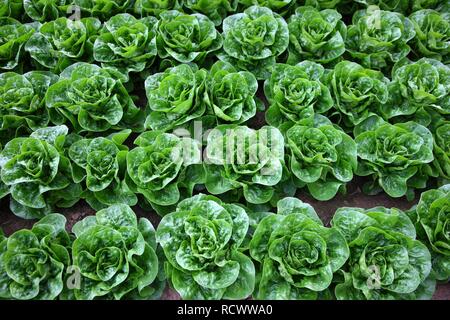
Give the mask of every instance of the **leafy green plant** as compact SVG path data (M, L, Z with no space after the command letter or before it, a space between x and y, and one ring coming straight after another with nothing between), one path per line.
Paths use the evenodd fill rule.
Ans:
M153 17L146 17L141 19L137 19L130 14L124 13L114 16L105 23L101 31L94 44L93 54L95 60L101 62L103 68L107 69L120 78L125 82L128 81L128 72L140 72L151 65L157 53L156 44L156 27L158 20Z
M437 7L440 1L438 0L357 0L355 1L368 6L376 6L383 10L399 12L406 15L412 12L417 11L423 9L431 8L432 9Z
M255 270L252 260L246 255L240 251L240 247L246 236L249 225L249 219L245 209L238 205L225 203L213 196L200 194L180 202L175 211L163 217L157 229L157 241L162 247L167 260L165 267L168 278L175 289L183 299L245 299L253 292L255 281Z
M38 31L33 34L26 44L25 49L38 64L49 69L60 72L75 62L79 61L92 62L92 47L97 33L101 26L101 22L95 18L85 18L74 21L64 17L43 24Z
M269 202L275 194L274 187L282 180L284 160L284 139L279 130L273 127L265 126L258 130L251 129L245 126L229 125L219 125L209 133L207 140L205 168L206 174L206 190L215 195L227 193L236 194L238 199L242 194L246 201L253 204L261 204Z
M23 11L23 1L21 0L0 0L0 17L6 17L19 18Z
M429 125L431 121L431 117L430 113L436 112L444 117L450 113L450 68L442 63L433 59L423 58L416 62L403 61L394 68L393 72L392 81L389 86L389 99L388 103L381 107L381 111L385 118L392 118L402 116L413 120L424 125Z
M81 62L69 66L60 74L60 78L58 82L49 87L45 99L46 105L49 109L51 119L53 123L59 124L64 123L68 120L72 125L76 132L87 131L103 132L110 129L131 128L135 131L141 131L143 128L143 111L137 108L122 83L114 78L105 70L95 65Z
M216 26L221 24L224 17L230 12L235 12L238 4L238 0L181 0L184 7L195 12L201 13L205 15L214 22Z
M431 253L433 270L432 274L437 280L446 281L450 280L450 238L448 230L450 223L450 185L445 185L438 189L429 190L422 193L418 205L408 212L415 225L417 232L417 237L427 245Z
M296 1L294 0L239 0L240 5L241 4L245 7L249 7L255 5L268 8L283 15L289 12L290 9L296 5Z
M52 300L57 298L64 288L64 271L70 264L70 250L71 240L65 229L66 218L60 214L52 213L35 223L31 230L26 229L18 230L8 237L0 240L0 299L36 300Z
M85 14L102 19L104 21L108 19L112 16L118 13L125 12L129 8L132 3L132 0L73 0L73 4L77 6L81 9L82 14Z
M107 299L126 299L131 297L135 299L152 299L159 298L164 288L164 277L159 271L159 263L156 244L155 231L150 221L145 218L138 219L129 206L118 204L96 212L96 216L89 216L78 222L73 226L72 231L76 237L72 246L72 257L74 266L78 269L81 276L80 287L73 290L74 298L83 300L96 298Z
M194 186L198 183L202 183L204 174L200 162L201 154L199 142L189 138L180 138L173 134L165 133L158 131L143 132L134 142L137 146L128 152L127 157L127 171L130 179L129 184L136 192L142 194L144 197L158 213L163 214L172 209L171 207L185 197L192 196Z
M436 0L413 0L412 3L412 10L413 12L418 11L424 9L434 9L438 10L447 8L448 4L447 0L442 1Z
M81 139L72 144L67 152L72 162L74 176L74 180L77 184L85 180L86 190L84 196L92 208L99 210L113 204L118 204L137 205L137 197L130 189L125 181L127 147L120 143L125 140L131 132L131 130L125 130L114 135L109 139L101 137L90 139Z
M66 126L39 128L28 137L15 138L6 144L0 154L0 177L3 183L8 186L11 197L10 209L15 215L27 219L39 218L52 212L54 207L69 207L79 200L81 188L72 182L72 169L69 159L63 155L63 146L68 130Z
M312 124L315 113L323 113L329 110L334 104L329 90L320 80L324 73L324 69L321 65L308 61L304 61L294 66L283 64L276 64L270 77L265 81L264 88L265 95L270 105L266 112L265 118L268 124L282 129L283 131L294 124Z
M145 127L154 130L160 130L167 131L202 116L206 110L206 83L208 72L203 69L198 70L196 66L191 66L187 64L182 64L175 67L167 69L163 72L154 74L148 77L145 81L145 87L149 108L150 110L145 122Z
M410 6L413 1L407 0L355 0L355 1L364 5L367 7L371 7L375 9L375 10L379 9L389 11L397 12L402 13L407 15L410 10Z
M185 14L176 10L171 10L160 13L160 20L158 24L158 30L157 43L158 53L161 58L168 58L173 59L181 63L186 63L195 62L202 63L209 53L216 51L222 47L222 38L219 32L215 28L214 23L207 17L201 14Z
M208 112L213 114L217 122L222 123L243 123L255 116L257 109L261 108L262 102L255 97L258 88L258 84L256 79L252 73L245 71L237 71L232 65L222 61L218 61L212 67L209 74L206 86L208 95L207 103L209 110Z
M432 0L429 2L430 6L428 6L428 9L434 9L439 12L441 13L445 13L449 12L450 6L450 2L447 0L441 2L439 1L434 7L431 5L433 0ZM427 0L423 0L424 2L429 1Z
M300 0L299 2L303 5L307 6L311 6L316 8L319 9L334 9L343 2L346 2L342 0Z
M346 43L346 48L352 58L360 62L362 66L373 69L382 70L389 70L392 64L407 56L411 49L407 43L415 36L414 26L411 21L399 13L381 10L362 10L357 12L353 15L352 24L348 28Z
M289 42L289 31L286 23L283 18L266 7L252 6L243 12L232 15L224 19L223 24L223 34L224 38L223 51L218 54L219 59L228 62L240 70L244 70L252 72L258 80L264 79L268 78L275 63L276 58L286 50Z
M54 20L62 16L67 13L70 6L71 0L23 0L23 6L26 14L33 20L42 22L47 21Z
M438 183L443 184L441 185L450 183L450 121L441 121L436 124L436 128L433 133L434 139L434 147L433 151L434 155L433 167L436 168L438 177Z
M333 71L329 73L325 81L331 89L331 92L335 102L335 107L336 111L330 114L336 119L338 124L340 124L345 128L352 128L356 125L364 120L371 115L379 113L379 107L387 102L389 97L387 87L389 80L380 72L365 68L355 62L343 61L336 65Z
M257 226L249 245L251 257L260 263L259 278L255 298L260 299L316 299L320 293L329 287L333 278L333 274L341 268L349 257L349 249L343 235L335 228L325 228L312 206L298 199L288 197L279 201L277 205L277 214L272 214L262 219Z
M42 220L32 228L5 234L0 228L0 299L159 299L167 282L185 299L431 299L436 282L450 280L449 204L450 200L450 0L0 0L0 198L18 218ZM325 227L312 207L295 196L306 192L317 201L329 201L339 193L344 194L355 174L363 192L372 195L385 191L388 197L413 199L419 189L425 189L418 204L405 213L395 208L340 208L335 214L331 227ZM53 212L74 206L80 199L98 213L75 223L72 234L65 231L65 217ZM130 205L163 217L157 232L146 218L137 218Z
M433 138L431 132L425 127L414 122L398 123L394 125L388 123L376 116L372 116L355 127L355 139L359 160L356 174L362 176L371 176L373 181L365 183L364 190L368 193L376 193L383 189L390 197L400 197L405 195L409 198L414 198L413 189L425 187L428 177L424 171L425 165L433 161Z
M25 44L35 31L35 30L30 24L23 24L13 18L5 17L0 17L0 70L10 70L12 71L23 63L20 61L24 51L24 46Z
M44 98L46 92L49 86L58 80L58 76L49 72L39 71L31 71L23 75L12 72L7 72L0 74L0 142L5 143L17 136L30 134L29 130L47 126L49 120L48 113L45 107Z
M434 291L435 282L427 278L431 269L431 262L430 253L424 244L415 239L416 233L414 226L411 221L405 213L395 208L390 209L379 207L370 209L352 208L343 207L337 210L332 220L332 226L342 232L347 240L350 250L350 257L347 263L343 266L341 276L335 289L336 299L355 300L402 299L430 299Z
M306 186L314 198L323 201L329 200L334 197L339 190L345 190L345 184L353 179L353 173L357 167L357 150L356 145L352 138L340 129L335 127L326 117L316 117L312 126L295 125L286 132L286 146L288 150L288 159L291 171L296 178L294 181L300 187Z
M168 10L176 9L180 9L182 0L136 0L134 3L134 7L133 9L135 14L142 16L154 16L159 17L159 14Z
M288 21L289 33L289 45L288 49L289 53L287 63L294 64L305 60L309 60L325 64L338 61L345 51L345 41L347 33L347 29L341 18L341 14L332 9L327 9L320 11L312 7L298 7L293 15L291 15Z
M416 34L412 41L413 52L418 56L422 56L439 60L446 64L450 64L450 49L448 44L450 41L450 13L441 13L437 11L429 9L423 9L415 12L409 17L414 26Z

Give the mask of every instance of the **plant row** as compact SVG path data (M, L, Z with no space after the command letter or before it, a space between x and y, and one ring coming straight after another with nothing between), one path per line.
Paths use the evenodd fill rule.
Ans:
M426 187L429 177L438 178L438 184L447 184L450 174L449 155L450 71L448 65L448 11L446 6L439 7L441 11L419 10L406 19L399 13L369 9L355 12L353 24L347 28L336 10L320 10L310 7L298 7L287 21L266 7L254 6L224 19L221 34L206 16L167 9L156 17L136 18L126 13L116 15L102 25L98 19L91 17L75 21L63 17L40 25L21 23L11 18L2 18L2 68L15 70L0 74L0 139L3 144L18 136L20 142L33 131L51 125L67 125L71 132L67 142L55 148L64 155L57 170L64 181L54 181L55 175L35 174L31 164L12 159L23 152L17 143L11 143L2 154L2 195L12 193L14 212L26 217L23 207L37 209L48 208L48 203L69 206L80 197L88 198L93 207L112 204L106 198L112 188L123 203L135 204L135 193L141 193L155 207L173 205L178 201L180 192L174 184L192 161L183 162L169 173L162 157L152 160L151 170L165 169L144 178L144 171L133 173L132 163L122 145L128 133L119 130L167 132L182 127L193 132L197 120L208 130L220 125L247 125L264 106L257 96L258 79L264 79L264 93L269 105L266 114L266 122L283 134L286 156L277 149L258 166L243 169L220 164L186 171L196 176L184 188L189 197L195 184L205 184L209 192L217 195L241 188L246 200L251 204L275 203L273 185L281 188L285 195L292 195L296 188L305 187L318 200L330 200L355 174L371 177L364 190L372 194L383 190L393 197L413 196L413 189ZM67 149L75 140L96 138L99 134L113 138L117 150L106 158L98 156L96 162L75 160ZM138 108L130 93L129 72L140 72L146 79L144 84L148 102L146 108ZM48 69L44 71L19 72L25 51L38 63L33 67ZM274 161L279 171L264 179L252 177L259 169L275 168ZM161 72L152 73L147 69L158 54ZM210 145L226 143L219 139L204 139L199 141ZM410 52L410 44L415 48L409 58L428 56L415 62L405 58ZM24 178L10 177L8 169L30 177ZM91 174L104 182L99 186L93 186ZM29 191L29 199L22 199L24 184ZM154 192L164 189L166 197L155 197ZM55 195L51 201L43 200L43 193ZM76 184L86 177L86 188ZM249 138L256 134L244 129ZM144 151L161 154L160 149ZM109 172L103 176L93 170ZM220 60L211 65L216 54ZM119 171L127 173L116 179ZM387 70L391 71L390 80L386 75Z
M228 15L218 27L209 17L199 13L186 13L176 10L163 10L156 16L137 17L123 11L103 22L94 16L60 17L27 23L23 23L11 17L0 15L0 33L2 37L2 54L0 58L0 70L18 70L31 68L21 59L26 52L33 60L32 67L59 73L69 65L79 61L96 62L124 81L128 81L130 72L141 72L148 69L158 56L161 62L159 70L171 65L182 63L193 63L202 68L216 58L231 63L239 69L252 72L258 80L268 78L275 62L286 62L293 65L305 59L331 66L344 59L360 63L363 67L382 71L388 75L394 64L407 56L415 60L426 56L449 64L449 4L445 3L413 12L409 17L398 12L381 10L377 7L370 6L365 9L355 11L348 26L343 22L341 13L334 9L323 9L306 6L297 7L286 19L268 7L252 6L239 13ZM52 1L48 1L44 12L51 12Z
M99 18L105 20L118 13L126 12L141 16L158 16L162 13L169 10L176 10L191 13L203 13L217 25L221 24L223 18L253 5L258 5L267 7L283 16L288 16L299 6L311 6L321 9L336 9L345 14L349 14L359 9L375 5L384 10L399 12L406 15L422 9L441 9L447 5L446 1L430 0L414 0L410 1L400 0L389 0L385 1L375 0L280 0L217 0L213 1L195 0L170 0L166 1L150 0L95 0L91 1L75 0L49 0L45 1L37 0L3 0L0 16L10 16L16 18L43 22L56 19L69 13L78 13ZM79 8L76 12L74 7Z
M163 217L156 231L146 218L138 219L128 205L113 205L81 220L74 225L70 234L65 229L66 217L56 213L48 214L31 228L17 231L8 237L0 236L0 298L31 299L156 299L162 294L167 282L185 299L244 299L251 296L257 299L430 299L434 292L437 279L448 281L450 274L449 227L450 207L450 184L435 190L423 192L418 205L406 213L394 208L389 209L381 207L366 209L345 207L337 210L331 222L331 227L325 227L312 206L295 198L284 198L277 203L277 213L251 211L240 205L223 202L214 196L199 194L180 202L175 211Z
M123 203L132 206L137 204L146 209L152 208L162 216L171 211L178 202L193 195L197 191L205 190L227 201L246 203L249 207L267 210L275 206L278 200L287 196L294 196L298 188L306 188L314 198L321 200L330 200L339 192L345 192L347 182L351 181L354 175L367 176L366 192L373 193L383 190L392 197L409 196L414 197L414 188L425 188L429 173L439 168L439 159L433 161L433 136L427 128L413 122L390 124L377 117L371 117L355 128L360 131L355 140L324 117L315 115L313 125L294 125L286 131L286 140L276 127L265 126L257 130L237 125L219 125L209 132L205 148L198 140L160 131L145 131L134 140L134 147L130 149L122 143L129 137L130 130L122 130L105 137L86 138L74 133L68 134L68 128L64 125L37 129L28 137L17 137L8 142L0 153L0 198L10 195L10 209L17 216L28 219L39 218L60 208L70 207L81 199L85 199L93 209L99 210L111 205Z
M41 219L29 230L20 230L7 237L0 233L0 299L158 299L168 283L185 299L430 299L437 281L448 281L450 274L450 67L450 7L448 1L306 0L217 0L213 1L105 0L0 0L0 198L9 197L11 212L25 219ZM343 192L354 176L366 176L363 191L371 195L383 191L392 197L414 198L416 188L439 187L422 193L418 206L406 212L393 208L339 208L327 228L310 205L292 197L302 187L316 199L326 201ZM77 222L68 233L65 217L55 212L72 206L82 198L98 213ZM156 230L146 218L137 218L131 207L138 205L163 217ZM266 125L255 124L263 111Z

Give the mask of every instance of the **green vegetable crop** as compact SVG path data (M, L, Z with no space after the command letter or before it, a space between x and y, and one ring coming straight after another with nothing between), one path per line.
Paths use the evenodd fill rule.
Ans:
M57 298L64 288L64 273L71 260L70 255L71 240L65 229L66 218L60 214L53 213L42 218L39 222L35 223L31 230L25 229L17 231L8 237L0 241L0 298L8 299L29 300L27 299L48 300Z
M433 272L436 279L441 280L448 281L450 277L450 249L448 245L449 241L448 227L450 222L450 185L446 185L438 189L426 191L421 196L418 205L409 212L412 220L415 224L418 238L426 244L431 252Z
M286 21L267 7L252 6L243 12L225 18L223 22L223 31L224 35L223 52L219 53L219 58L236 66L238 69L250 71L255 75L257 79L264 79L268 78L275 63L276 57L283 53L287 48L289 41L289 32Z
M327 290L333 280L333 273L340 269L349 257L349 249L343 235L335 228L325 228L313 208L309 205L295 198L285 198L277 203L278 212L263 218L256 228L250 243L250 252L252 257L261 264L260 277L256 298L261 299L315 299L321 291Z
M333 227L341 231L347 240L350 250L350 258L341 270L342 278L336 286L335 291L337 299L368 299L372 300L383 299L429 299L434 290L434 281L427 278L431 269L430 253L424 244L415 239L416 233L414 226L409 218L401 210L378 207L366 210L358 208L342 208L337 210L332 221Z
M4 0L0 0L0 201L0 300L83 300L218 299L335 300L426 299L449 296L450 263L450 0ZM185 306L182 314L199 311Z
M39 218L46 214L53 212L54 206L69 207L78 201L81 191L80 186L72 181L72 169L71 162L63 153L64 142L69 128L65 126L39 128L28 137L15 138L7 143L0 154L0 176L2 183L10 190L3 190L1 196L11 193L11 202L10 207L13 213L24 218Z
M99 211L96 215L87 217L74 225L72 230L76 237L72 246L72 257L74 266L79 269L81 275L80 288L74 290L73 295L78 299L91 299L106 296L117 300L123 297L132 297L149 299L159 297L165 284L158 277L159 266L156 251L155 231L151 223L145 218L137 219L133 211L127 205L115 205Z
M157 240L161 245L167 258L166 271L171 283L184 299L243 299L248 297L253 291L255 283L255 270L252 260L239 250L246 235L249 224L249 219L245 210L237 205L224 203L214 196L200 194L180 202L175 211L165 216L160 223L157 230Z

